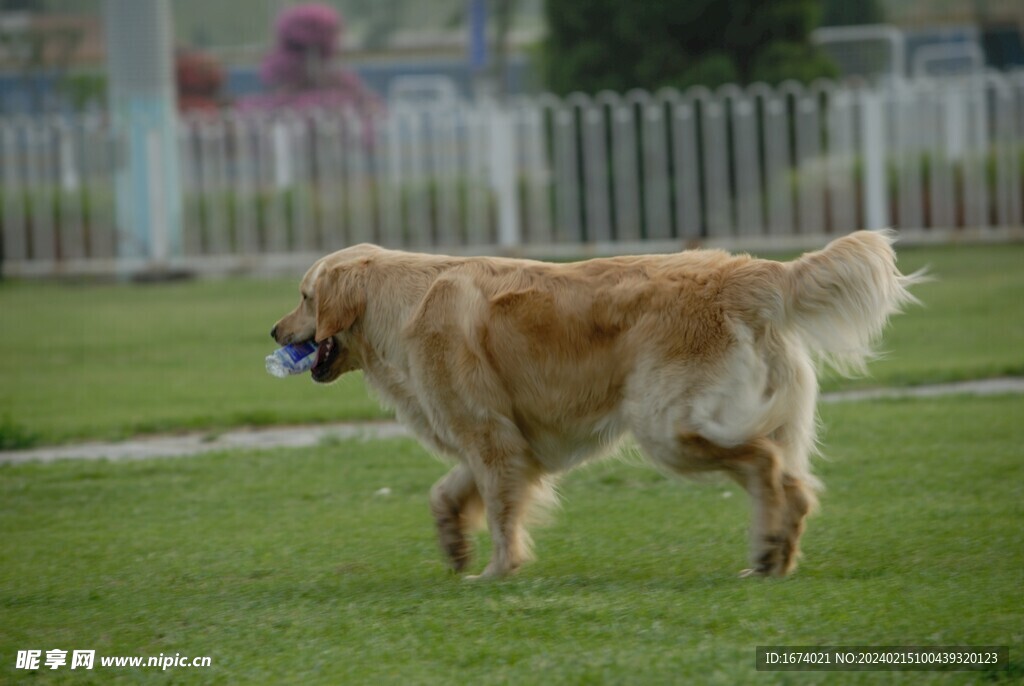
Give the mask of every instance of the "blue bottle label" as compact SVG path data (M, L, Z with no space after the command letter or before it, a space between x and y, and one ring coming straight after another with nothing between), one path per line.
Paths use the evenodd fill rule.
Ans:
M314 352L318 348L312 343L301 343L303 344L289 345L284 348L292 362L296 362L296 363Z

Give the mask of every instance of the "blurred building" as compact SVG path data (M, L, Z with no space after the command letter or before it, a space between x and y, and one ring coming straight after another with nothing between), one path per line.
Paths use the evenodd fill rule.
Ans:
M1014 0L880 0L879 8L883 21L869 26L825 26L815 32L815 40L823 46L838 65L843 77L940 77L979 73L987 69L1003 70L1024 67L1024 3Z
M105 55L101 0L0 0L0 114L77 110L89 103L104 105L103 74ZM444 77L463 95L470 96L480 84L482 68L472 60L466 0L326 0L344 16L345 30L339 58L375 91L386 96L397 77ZM173 0L174 32L178 48L201 51L221 63L226 74L220 96L225 103L261 91L258 72L260 61L271 45L273 20L283 8L296 4L281 0ZM540 90L541 86L530 56L543 35L542 0L520 0L507 37L504 89L511 93ZM489 48L493 48L493 31L485 36Z

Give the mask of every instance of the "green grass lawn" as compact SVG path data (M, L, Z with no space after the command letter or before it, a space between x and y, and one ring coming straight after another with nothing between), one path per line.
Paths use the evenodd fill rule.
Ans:
M0 282L0 448L90 438L117 438L140 433L221 428L243 424L306 423L384 416L356 374L348 376L333 388L316 387L306 378L276 380L263 372L263 357L275 347L268 335L272 324L297 302L297 279L265 281L240 279L140 286ZM873 378L851 382L825 379L826 389L877 384L912 384L1009 374L1024 374L1024 245L908 249L901 253L901 266L907 271L930 264L938 280L915 289L926 305L896 319L884 340L889 357L872 365Z
M9 447L30 442L54 443L79 438L120 438L135 434L179 430L214 429L245 424L299 423L384 417L376 402L366 395L359 375L349 375L333 388L315 386L308 377L278 380L265 373L263 358L277 347L268 335L274 322L298 303L297 280L268 281L241 279L148 285L75 285L24 283L0 283L0 308L6 321L0 333L0 447L6 434Z
M828 488L804 539L805 560L795 575L783 580L740 579L735 575L746 563L747 498L732 484L670 480L630 460L601 463L573 473L563 482L563 508L549 525L535 530L539 560L508 581L472 585L446 573L435 545L426 492L446 468L409 441L331 443L309 451L285 450L123 463L71 462L0 467L0 683L244 683L248 684L607 683L1019 683L1023 677L1024 485L1024 397L892 401L824 406L826 459L816 465ZM755 645L1010 645L1012 666L1009 673L763 674L753 670ZM94 649L98 655L209 655L210 670L99 669L87 674L64 669L31 677L14 669L15 650Z
M905 314L893 319L881 346L886 356L872 364L870 378L853 380L826 379L823 387L830 389L883 385L907 385L1024 374L1024 244L997 246L951 246L936 248L913 248L900 251L899 267L906 273L928 266L935 280L916 287L913 292L923 301L923 307L910 307Z

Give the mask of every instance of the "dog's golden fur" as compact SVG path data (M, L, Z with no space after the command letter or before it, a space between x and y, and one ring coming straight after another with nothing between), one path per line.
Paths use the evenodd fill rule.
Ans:
M522 522L529 504L548 493L555 476L605 451L628 430L651 461L675 473L722 471L740 483L753 499L752 574L784 575L794 567L805 517L814 506L818 483L809 470L809 457L815 451L816 359L825 359L842 371L862 369L889 316L914 299L906 289L919 277L900 275L887 232L855 232L793 262L781 263L709 250L552 264L517 259L452 257L405 253L362 244L321 258L301 282L302 303L275 325L273 335L280 345L313 339L321 344L313 379L326 383L355 368L427 447L457 460L453 470L433 487L430 500L442 547L454 569L463 570L471 558L470 530L485 516L493 540L493 554L483 576L512 574L529 556L530 544Z

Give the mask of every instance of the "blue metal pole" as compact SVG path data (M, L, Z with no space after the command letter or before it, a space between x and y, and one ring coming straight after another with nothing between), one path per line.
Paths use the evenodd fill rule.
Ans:
M469 62L473 73L479 73L486 68L488 60L487 37L486 33L488 4L486 0L467 0L469 20Z

